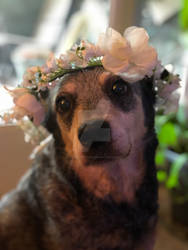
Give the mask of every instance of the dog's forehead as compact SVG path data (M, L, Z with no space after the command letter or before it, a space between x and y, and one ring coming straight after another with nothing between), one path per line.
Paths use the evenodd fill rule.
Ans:
M113 74L109 72L104 70L104 68L100 67L94 67L90 69L85 69L67 74L64 75L59 81L55 88L51 90L51 103L54 108L56 98L59 96L66 94L70 95L77 99L77 101L83 103L87 103L88 101L94 105L94 104L104 96L102 89L103 85L106 83L107 79L111 77Z
M59 93L63 92L73 94L71 95L78 94L82 94L84 90L84 92L90 92L90 90L93 90L102 87L102 85L104 85L107 79L112 76L112 73L109 72L104 70L103 68L94 68L92 69L79 71L72 74L72 73L68 75L65 75L61 81L61 83L58 91Z

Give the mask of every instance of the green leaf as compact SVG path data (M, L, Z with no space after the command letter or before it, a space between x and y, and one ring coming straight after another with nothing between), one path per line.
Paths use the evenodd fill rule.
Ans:
M163 170L159 170L157 173L157 178L159 182L165 182L167 178L167 173Z
M183 2L182 0L182 6L181 11L179 17L179 22L182 29L187 29L188 27L188 1L184 0Z
M186 122L185 109L183 106L180 106L179 108L176 116L178 121L181 125L186 125Z
M165 163L165 157L164 150L158 150L155 157L155 161L157 166L163 166Z
M184 131L184 138L187 139L188 139L188 131Z
M164 115L157 115L155 119L155 124L157 132L157 133L160 132L161 128L168 120L168 116Z
M173 123L169 122L168 122L162 126L161 130L158 135L158 137L160 144L164 145L165 146L175 146L177 143L177 138L178 140L175 127Z
M171 166L170 174L166 184L169 189L173 188L178 186L179 170L180 171L182 167L186 162L188 159L188 155L186 154L182 154L178 156L176 160L175 160Z

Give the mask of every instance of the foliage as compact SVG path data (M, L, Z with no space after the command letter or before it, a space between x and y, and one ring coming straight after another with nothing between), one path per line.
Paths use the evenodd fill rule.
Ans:
M188 162L188 127L184 108L180 107L177 113L175 113L168 115L158 115L156 118L156 130L158 135L159 145L156 156L156 163L158 167L157 177L160 182L164 182L167 188L171 189L179 187L179 175L180 171L184 165Z
M181 28L185 30L188 28L188 2L187 0L183 0L182 3L182 7L181 11L179 15L179 23Z

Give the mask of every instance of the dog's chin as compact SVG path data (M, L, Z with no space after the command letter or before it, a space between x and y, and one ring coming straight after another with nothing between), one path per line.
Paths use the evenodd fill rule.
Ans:
M83 165L88 166L92 165L98 166L105 165L109 163L116 162L120 160L128 158L131 152L131 145L129 145L127 149L123 152L112 147L107 147L103 149L99 150L93 150L93 149L86 152L82 152L81 155L81 160Z
M116 157L114 156L115 157L111 156L103 156L105 157L101 156L100 157L98 156L85 156L81 159L83 159L83 165L88 166L92 165L99 166L106 164L108 164L110 162L115 161L115 158L117 161L117 155Z

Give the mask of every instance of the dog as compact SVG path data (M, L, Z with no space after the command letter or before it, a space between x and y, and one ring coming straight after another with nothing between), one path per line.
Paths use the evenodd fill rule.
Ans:
M154 246L158 205L158 186L154 159L157 141L154 125L154 116L155 92L152 78L147 77L134 83L127 83L118 76L106 71L102 67L98 66L79 70L66 74L59 80L58 86L41 96L47 104L48 110L43 124L54 137L50 142L36 157L31 168L18 184L17 188L1 199L0 206L0 249L5 250L129 250L152 250Z

